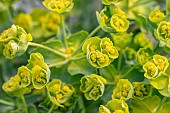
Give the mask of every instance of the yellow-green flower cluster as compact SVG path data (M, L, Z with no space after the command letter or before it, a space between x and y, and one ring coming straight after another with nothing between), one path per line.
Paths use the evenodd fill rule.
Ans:
M0 41L3 42L3 43L5 47L3 51L4 56L9 59L13 59L13 58L21 55L24 54L27 49L28 45L28 42L31 41L32 41L32 37L31 34L27 34L23 28L16 25L12 25L12 27L2 32L0 36Z
M43 60L43 56L39 53L32 53L31 55L31 59L28 60L29 63L32 62L30 61L34 62L34 64L28 64L27 66L22 66L18 68L18 71L16 75L10 78L10 80L5 83L4 83L2 87L5 92L13 96L18 96L31 92L31 90L34 86L35 89L40 89L44 87L47 83L49 80L50 75L50 71L47 65L48 64L45 64ZM32 57L34 57L34 61L31 60L33 60Z
M162 95L170 97L168 96L170 96L170 92L168 86L169 88L170 83L169 85L169 77L170 73L169 71L170 67L169 62L170 64L170 60L168 59L164 56L158 55L154 55L152 60L146 62L143 66L143 68L145 72L144 76L149 79L150 83L154 88L158 89L158 90Z
M134 43L136 47L137 45L137 49L142 48L148 48L152 49L152 42L148 39L146 37L144 33L141 32L137 34L134 38Z
M140 48L137 52L137 58L136 59L138 63L142 65L146 63L147 61L151 60L154 54L154 52L149 48Z
M43 5L48 9L55 12L61 13L70 12L73 7L74 4L72 0L44 0Z
M124 32L128 29L129 25L129 21L127 20L128 16L128 15L119 8L114 5L109 5L111 6L106 6L100 13L100 15L97 11L96 13L98 21L102 29L106 32Z
M149 15L149 20L154 23L158 23L164 20L166 16L165 15L165 14L158 9L156 9L152 11Z
M131 98L134 92L132 84L126 79L120 79L119 82L118 82L116 87L113 91L112 98L114 99L118 99L126 101L127 100Z
M112 99L114 100L110 100L104 107L104 105L100 105L98 113L129 113L129 109L127 104L122 100L116 99Z
M46 85L47 89L48 95L49 98L52 103L59 107L64 108L71 106L74 102L73 101L74 87L72 85L68 84L65 83L58 79L54 79Z
M26 30L27 32L30 31L30 30L32 26L32 17L28 14L23 13L19 13L14 19L14 24L17 25L18 25ZM23 22L23 20L24 20L24 21Z
M104 85L107 81L102 77L98 75L94 74L93 74L89 76L86 76L82 77L80 81L81 83L80 90L84 93L84 97L85 96L87 100L96 100L103 95L104 89L105 89Z
M164 45L166 45L169 49L170 47L170 22L163 21L161 22L160 23L157 29L158 39L164 43Z
M147 97L151 95L152 90L151 89L151 85L149 84L147 84L143 82L134 82L132 83L134 90L133 98L134 96L134 98L138 98L138 99L142 100Z
M95 67L100 68L107 66L115 59L117 58L119 54L118 55L118 51L115 46L114 47L112 41L108 38L107 37L100 39L100 38L96 36L97 37L92 37L86 40L83 45L82 48L83 51L87 54L87 58L90 64Z

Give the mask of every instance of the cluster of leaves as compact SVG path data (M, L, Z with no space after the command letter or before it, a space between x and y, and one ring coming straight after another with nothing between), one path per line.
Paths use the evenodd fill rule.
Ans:
M84 30L78 29L81 30L73 34L70 29L75 29L69 27L69 18L68 14L74 13L74 8L79 2L75 0L45 0L40 3L46 8L36 8L29 13L20 12L16 13L12 5L19 2L10 0L4 0L0 3L1 13L4 15L0 23L5 23L1 26L8 26L7 21L11 21L11 28L2 31L0 35L0 51L3 55L0 56L1 60L2 75L0 78L0 84L3 90L2 94L0 94L0 109L3 108L0 112L5 113L46 113L48 110L48 113L92 113L96 112L101 113L169 113L170 98L170 83L169 79L170 73L170 60L169 56L170 50L170 0L163 1L141 0L143 1L133 0L100 0L102 8L100 12L96 10L96 20L99 25L90 33ZM11 64L18 64L18 70L14 76L5 72L6 68L9 64L4 65L9 59ZM162 3L167 9L161 9ZM5 21L4 16L10 17ZM10 68L16 70L16 66ZM22 58L21 62L16 59Z

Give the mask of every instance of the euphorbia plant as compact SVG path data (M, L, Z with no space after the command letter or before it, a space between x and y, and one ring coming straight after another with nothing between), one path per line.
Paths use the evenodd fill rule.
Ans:
M72 0L45 0L40 3L44 8L34 8L30 13L25 13L13 8L14 3L19 4L19 1L3 0L0 4L3 22L4 29L0 28L2 32L0 35L0 46L1 60L0 68L2 68L0 80L0 84L3 90L0 95L0 108L4 107L0 112L5 113L47 113L112 113L170 113L169 107L170 103L169 99L170 95L170 60L169 56L170 50L170 0L162 1L142 0L140 1L136 0L132 1L126 0L100 0L97 2L101 7L93 12L95 14L95 20L98 25L93 26L92 17L83 16L81 19L75 16L82 11L81 7L91 5L92 1L87 2ZM90 24L86 23L92 31L90 33L79 27L90 18ZM5 22L4 15L8 17ZM166 9L161 7L166 5ZM85 15L91 12L87 11ZM8 24L4 23L9 20ZM162 3L160 6L158 2ZM149 7L147 12L147 7ZM83 4L82 6L78 5Z

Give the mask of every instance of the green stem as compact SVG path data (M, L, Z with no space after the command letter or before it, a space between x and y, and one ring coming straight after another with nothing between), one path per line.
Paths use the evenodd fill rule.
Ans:
M80 110L81 110L80 113L86 113L86 107L85 107L83 99L81 95L79 95L79 99L78 102Z
M154 113L160 113L160 109L165 102L166 102L168 98L166 97L164 97L159 105Z
M53 110L55 106L55 104L53 104L48 112L48 113L52 113Z
M166 0L166 21L170 21L170 0Z
M104 85L116 85L112 82L108 82Z
M118 66L117 70L118 74L120 72L122 61L122 50L120 50L119 58L118 59L118 63L117 68Z
M82 57L72 58L69 60L73 61L80 60L84 58L86 58L86 56L80 56Z
M24 111L26 113L28 113L28 110L26 102L24 96L22 94L21 99L23 103Z
M4 100L0 99L0 103L6 105L10 106L14 106L16 105L12 102L11 102Z
M120 77L123 78L124 78L131 72L139 65L137 64L136 64L132 66L125 74Z
M67 56L64 54L60 52L48 47L41 44L34 43L32 42L28 42L28 45L31 46L39 47L45 49L54 53L62 57L66 58Z
M88 38L93 36L96 32L100 30L101 26L100 28L100 25L96 27L85 39L80 45L76 51L74 52L73 52L72 56L76 54L80 49L81 51L81 48L84 43Z
M62 14L60 14L60 17L62 30L63 39L65 48L67 48L68 47L66 34L65 29L65 27L64 18Z

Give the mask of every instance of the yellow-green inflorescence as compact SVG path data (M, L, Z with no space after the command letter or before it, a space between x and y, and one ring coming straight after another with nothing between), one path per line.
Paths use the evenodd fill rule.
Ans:
M83 51L87 54L87 58L90 64L95 67L100 68L107 66L115 59L117 58L119 54L117 48L114 46L113 45L112 41L108 38L107 37L100 39L100 38L96 36L97 37L92 37L86 40L83 45L82 48Z
M31 56L29 60L29 64L25 66L22 66L18 68L18 71L16 75L11 77L10 80L5 83L4 83L2 87L4 91L12 96L20 96L27 93L31 92L32 87L33 88L38 89L44 88L43 87L48 83L50 75L50 71L46 63L41 59L38 58L42 57L43 59L43 56L39 53L32 53ZM30 63L35 61L35 60L40 60L42 62L40 63L36 63L30 64ZM31 59L32 56L40 56L36 58L34 57L34 59ZM45 65L46 67L43 66Z
M129 27L129 21L127 20L128 16L126 13L119 8L112 4L110 5L105 7L100 13L96 12L97 18L100 25L103 30L107 32L123 32L127 31L127 30Z
M156 9L152 11L149 15L149 20L154 23L158 23L164 20L166 16L165 15L165 14L158 9Z
M44 0L43 5L48 9L55 12L61 13L70 12L73 7L74 3L73 4L73 0Z
M154 88L158 89L158 90L162 95L170 97L170 92L168 88L170 83L169 82L170 71L169 73L170 66L169 63L170 63L170 59L169 59L164 56L162 56L157 54L152 56L154 57L149 61L146 62L143 66L144 71L145 71L144 75L148 80L149 78L150 83Z
M104 85L106 82L106 80L102 77L98 75L94 74L93 74L89 76L86 76L82 77L80 81L81 83L80 90L84 93L84 97L85 96L87 100L96 100L103 95L104 91L104 87L105 89Z
M114 100L110 100L104 107L104 105L100 105L98 113L129 113L129 109L127 104L122 100L116 99L112 99Z
M133 87L131 83L126 79L120 79L119 82L118 82L116 87L113 91L112 98L115 99L120 99L125 101L131 98L133 93L134 93Z
M28 42L31 41L32 41L32 37L31 34L27 34L23 28L18 26L19 25L12 25L11 28L9 28L1 33L0 38L0 42L3 42L3 44L5 47L3 51L4 56L9 59L13 59L13 58L21 55L24 54L27 49L28 45Z
M46 85L48 94L48 96L51 102L57 106L60 107L64 108L67 107L71 106L74 102L71 100L73 100L74 88L72 85L68 84L65 83L58 79L54 79Z

